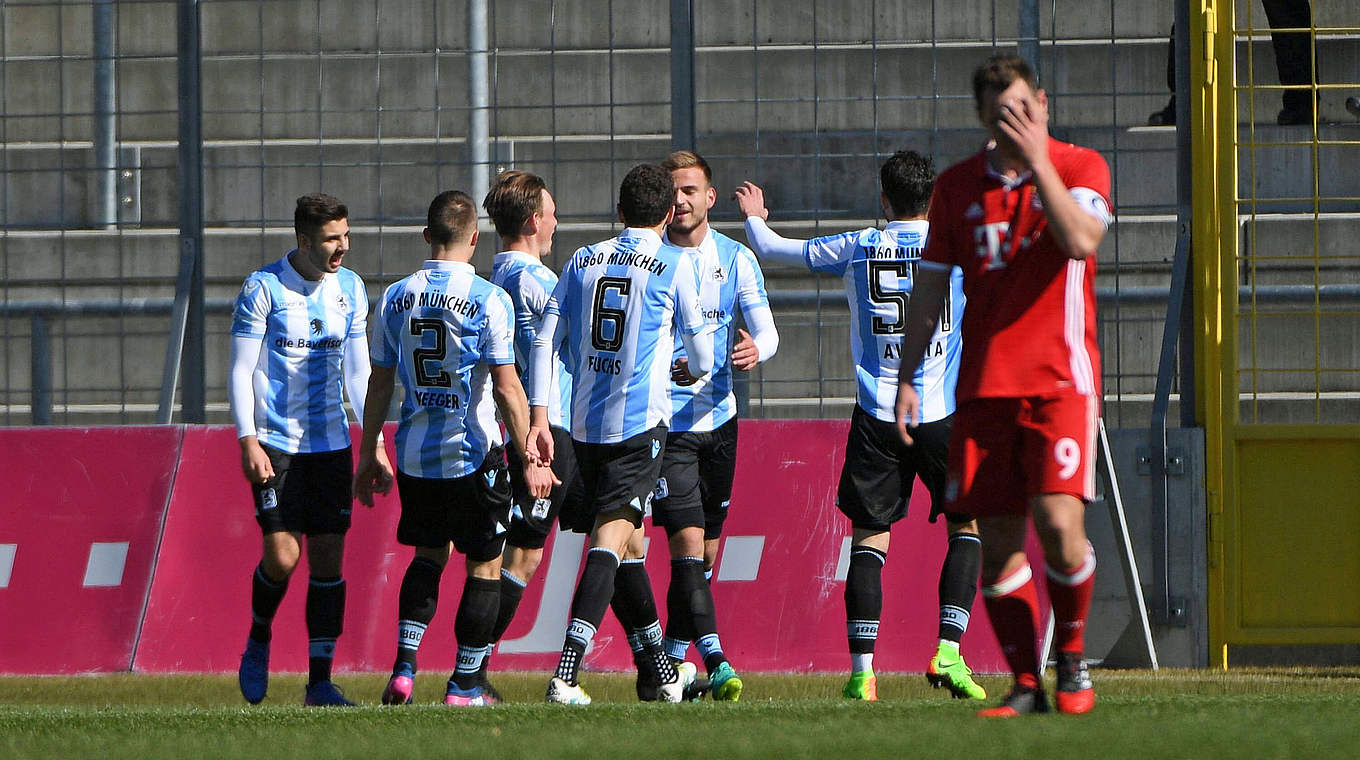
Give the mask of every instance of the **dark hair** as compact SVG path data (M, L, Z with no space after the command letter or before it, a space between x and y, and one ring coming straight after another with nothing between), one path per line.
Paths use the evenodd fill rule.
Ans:
M533 214L541 211L543 207L543 193L546 189L546 182L537 175L524 171L511 169L501 173L487 194L482 205L490 217L499 236L507 239L520 237L525 224Z
M333 196L322 193L312 193L297 198L294 216L295 233L311 239L317 235L321 227L332 221L347 219L349 215L346 205Z
M918 216L924 214L929 205L935 180L935 173L930 159L914 151L902 150L895 153L885 161L880 170L880 179L882 191L887 198L896 216Z
M673 180L669 172L659 166L651 164L641 164L630 170L621 183L618 204L624 223L631 227L654 227L665 220L674 202L675 193Z
M1023 79L1033 90L1038 91L1038 82L1037 77L1029 63L1022 58L1012 54L999 54L988 58L973 74L973 91L976 105L980 110L983 96L988 91L1000 92L1006 89L1018 79Z
M469 195L461 191L451 190L440 193L431 203L427 215L427 227L431 242L443 246L453 242L460 242L468 240L477 227L477 215L475 203Z
M710 185L712 184L712 172L707 162L697 153L686 150L672 152L660 166L669 172L685 168L699 167Z

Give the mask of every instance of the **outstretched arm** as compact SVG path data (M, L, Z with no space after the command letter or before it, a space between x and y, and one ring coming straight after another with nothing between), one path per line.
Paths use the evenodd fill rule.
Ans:
M762 188L746 180L737 188L734 195L739 207L746 218L746 229L748 241L754 251L760 258L791 266L807 267L807 263L804 254L805 240L786 238L772 231L766 223L769 212L766 207Z

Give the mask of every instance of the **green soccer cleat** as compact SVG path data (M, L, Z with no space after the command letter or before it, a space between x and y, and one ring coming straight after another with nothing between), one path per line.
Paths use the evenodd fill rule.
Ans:
M853 672L849 680L843 688L842 693L842 698L866 701L877 701L876 677L872 671Z
M714 671L710 678L714 701L739 701L744 685L742 680L729 663L723 661Z
M925 677L934 688L947 687L954 699L986 699L986 691L972 679L971 671L964 662L956 647L948 647L942 644L937 653L930 661Z

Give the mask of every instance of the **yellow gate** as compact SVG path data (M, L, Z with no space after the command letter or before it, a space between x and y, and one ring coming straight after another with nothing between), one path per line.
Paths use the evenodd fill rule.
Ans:
M1193 236L1197 347L1197 417L1206 430L1206 487L1209 517L1210 662L1227 667L1231 646L1356 643L1360 635L1360 339L1360 126L1326 122L1347 117L1341 103L1360 92L1352 66L1326 67L1328 46L1352 42L1359 31L1343 13L1343 4L1312 4L1315 15L1306 25L1290 26L1321 71L1310 83L1280 86L1270 33L1291 34L1269 25L1258 0L1192 0ZM1304 124L1277 125L1277 114L1289 90L1294 103L1321 94L1321 104ZM1298 120L1296 112L1278 116L1281 121Z

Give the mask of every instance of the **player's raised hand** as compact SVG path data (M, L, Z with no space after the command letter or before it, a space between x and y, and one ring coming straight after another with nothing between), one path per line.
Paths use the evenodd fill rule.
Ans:
M1027 166L1031 168L1048 161L1048 145L1049 135L1047 127L1048 119L1046 100L1041 93L1038 97L1028 94L1010 99L999 104L1000 115L998 121L998 127L1007 138L1013 142Z
M914 444L907 428L914 428L919 424L920 414L920 399L913 386L909 383L899 383L896 404L896 424L902 440L908 445Z
M393 475L391 467L387 460L385 453L372 455L362 455L355 471L353 488L355 496L360 503L369 508L374 506L374 493L387 494L393 485Z
M555 455L553 438L549 428L545 426L531 426L526 438L525 451L529 462L544 467L550 466Z
M757 216L763 220L768 218L769 213L766 207L762 188L749 181L744 181L735 190L734 197L744 217Z
M734 345L731 357L733 368L743 371L748 371L754 368L759 362L759 351L754 341L747 331L738 327L739 339Z

